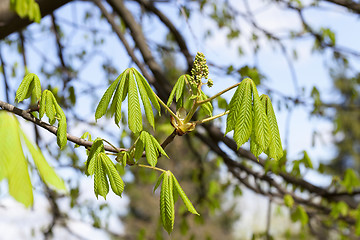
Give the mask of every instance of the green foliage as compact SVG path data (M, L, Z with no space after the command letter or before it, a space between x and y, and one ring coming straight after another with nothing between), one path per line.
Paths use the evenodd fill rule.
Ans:
M195 215L199 215L188 198L178 182L174 176L171 171L164 171L159 177L154 189L154 193L162 181L160 196L160 214L162 222L164 228L169 234L172 232L174 223L175 215L174 204L177 199L173 196L179 195L183 201L188 211Z
M28 170L28 162L24 155L21 139L24 141L29 153L30 153L41 178L46 184L60 190L65 190L64 182L58 177L53 169L48 164L39 149L31 143L25 134L21 129L18 122L14 116L2 111L0 114L0 139L6 139L6 141L2 141L0 145L0 180L7 179L9 192L17 201L23 203L27 208L33 204L33 196L32 187Z
M46 114L49 119L50 124L54 124L56 120L58 120L57 139L57 143L61 150L62 149L66 146L67 140L67 128L66 117L63 111L57 102L52 92L48 90L44 90L42 94L40 104L39 115L40 119Z
M347 169L345 172L344 178L342 182L341 180L341 183L347 190L350 194L353 190L353 188L358 187L360 186L360 182L359 178L356 173L355 173L353 169Z
M179 194L184 203L187 208L187 210L193 214L198 215L200 215L199 214L193 206L191 202L188 198L178 182L174 175L172 175L173 179L174 186L174 190Z
M64 182L56 173L53 168L49 165L38 147L38 146L32 144L31 142L25 134L21 131L21 135L24 140L27 147L31 155L37 169L42 180L48 185L60 190L66 190L66 188Z
M33 74L34 73L30 73L25 76L17 90L15 100L19 102L23 101L23 100L28 98L32 95L37 99L35 100L39 100L41 96L41 88L40 81L37 75Z
M30 21L34 21L35 22L40 23L41 18L41 14L40 9L38 3L34 0L10 0L10 8L14 11L22 18L28 17Z
M174 223L175 215L174 205L173 190L173 179L172 174L170 171L166 171L164 174L162 182L160 197L160 214L162 222L164 228L169 234L172 232Z
M269 157L277 160L282 157L283 153L280 136L274 111L269 97L265 95L259 96L254 82L249 78L245 78L240 84L234 94L228 106L229 113L227 118L226 127L226 134L234 129L234 139L239 147L250 139L250 146L251 151L255 156L259 156L264 151Z
M148 121L153 128L155 127L153 111L150 102L160 114L160 106L158 102L157 97L144 77L134 68L129 68L124 71L108 88L101 99L97 107L95 114L95 120L99 119L108 111L112 117L115 113L115 122L118 126L121 119L121 105L128 94L128 122L130 130L135 133L139 133L143 129L142 121L142 117L139 98L138 95L138 89L144 106L146 116ZM109 110L108 108L111 99L113 99Z
M284 202L285 206L290 207L288 208L292 208L294 204L294 200L291 195L287 194L284 196Z
M343 217L347 215L349 210L349 208L347 204L343 201L338 201L340 202L333 203L332 206L330 215L335 218L338 218L339 216L343 216Z
M276 118L270 98L266 95L262 94L260 98L264 105L265 110L266 114L269 124L269 129L270 131L268 132L269 136L268 138L270 138L268 147L264 152L271 158L278 160L283 156L283 149L282 147L280 135Z
M167 105L169 108L172 103L175 96L176 96L175 100L178 104L178 108L183 107L184 98L185 90L186 83L188 83L190 79L190 76L187 74L185 74L180 76L173 88L168 99L167 104Z
M142 131L136 144L135 149L135 153L134 157L137 161L142 155L145 146L145 148L146 158L148 163L153 167L155 167L157 163L157 160L160 153L165 156L168 157L166 153L156 139L146 131Z
M302 225L306 225L308 223L309 219L309 218L304 208L304 207L299 205L291 214L291 217L292 221L300 221Z
M125 184L121 178L119 173L116 169L115 165L105 153L105 151L102 139L97 138L94 142L90 150L86 164L86 173L89 175L94 175L94 190L96 197L101 196L105 199L109 191L109 185L108 180L109 180L112 190L115 194L121 197L121 195L124 189Z

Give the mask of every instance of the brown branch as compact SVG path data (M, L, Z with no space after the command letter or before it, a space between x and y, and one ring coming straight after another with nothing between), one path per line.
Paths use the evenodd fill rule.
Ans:
M351 10L356 13L359 14L360 14L360 3L350 0L324 0L324 1L332 3L346 8L349 10Z

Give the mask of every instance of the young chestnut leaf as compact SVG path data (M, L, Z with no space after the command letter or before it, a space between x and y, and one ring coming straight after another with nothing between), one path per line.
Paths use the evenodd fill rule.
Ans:
M269 127L271 138L268 149L265 150L265 153L271 158L278 160L283 156L283 150L280 135L276 118L270 98L267 95L263 94L260 98L261 100L264 104L265 111L269 122Z
M151 104L160 112L160 106L155 94L146 80L135 68L129 68L124 71L109 87L104 94L99 103L96 110L95 117L96 120L102 117L107 112L109 112L111 116L115 114L115 123L118 125L121 119L121 104L128 95L128 124L131 131L137 133L141 131L143 126L141 110L140 106L139 93L144 106L146 118L152 127L155 127L153 110ZM110 109L107 108L112 98Z
M15 100L19 102L23 101L24 99L28 98L32 95L37 99L35 100L39 100L41 96L41 88L40 81L37 75L33 73L30 73L25 76L16 92L16 95Z
M67 128L66 117L63 111L57 102L52 92L48 90L44 90L42 94L40 103L39 114L40 120L45 114L48 116L50 124L54 124L57 118L58 120L57 139L57 143L61 150L62 149L64 148L67 142Z
M124 183L114 165L114 164L107 155L103 152L102 152L98 154L100 155L99 156L102 161L102 162L105 167L106 173L107 175L112 189L115 194L121 197L121 195L124 189L125 184Z
M175 215L174 205L173 190L173 179L172 174L170 171L166 171L163 177L160 195L160 214L162 222L164 228L168 233L169 234L172 232L174 223Z
M156 166L159 153L168 157L166 153L158 142L152 135L145 131L142 131L137 142L135 146L135 152L134 157L137 161L142 155L142 153L145 146L145 152L147 161L150 165L154 167Z
M169 108L172 103L175 96L176 96L175 101L178 102L182 99L184 98L184 91L186 83L186 79L189 79L190 77L189 75L186 74L182 75L181 75L175 84L171 92L167 102L167 105ZM181 107L183 106L178 106Z
M187 196L181 187L174 175L172 173L174 188L176 191L180 196L184 203L187 208L188 211L196 215L200 215L196 210Z

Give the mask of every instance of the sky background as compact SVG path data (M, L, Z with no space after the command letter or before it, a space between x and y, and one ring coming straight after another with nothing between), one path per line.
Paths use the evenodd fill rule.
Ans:
M287 142L288 155L290 159L300 159L302 151L306 150L316 167L321 161L326 162L335 154L332 131L333 123L310 115L311 105L310 93L313 86L319 88L323 102L336 102L341 100L334 89L326 67L329 62L327 52L323 55L312 52L312 40L307 38L297 41L289 40L286 44L289 49L294 48L298 51L298 60L293 62L299 86L303 90L302 97L309 105L294 108L290 116L288 111L279 111L276 103L281 99L275 93L272 97L283 143ZM259 94L266 93L268 87L289 96L296 97L296 92L289 67L279 48L275 48L262 38L260 41L261 47L257 56L253 55L250 41L246 41L250 36L250 26L241 19L237 20L245 37L240 41L229 42L226 38L226 32L221 30L205 41L201 37L206 30L217 27L199 14L195 14L187 22L183 19L175 21L176 26L183 31L192 54L201 51L213 63L221 66L231 63L238 67L257 63L261 70L266 76L265 87L259 87ZM27 210L7 196L4 181L0 186L0 232L4 233L1 239L27 239L49 221L48 204L45 198L40 194L36 194L34 208ZM321 10L305 12L305 17L315 27L329 27L336 33L338 45L349 46L360 51L360 31L353 31L359 28L359 21L342 9L325 4ZM75 3L67 5L55 12L59 20L77 22L88 27L101 28L104 32L105 43L100 49L110 56L119 72L130 66L130 60L116 37L108 34L112 31L108 24L103 21L90 21L82 23L83 16L86 10L94 6L88 3ZM84 119L93 121L96 104L107 87L106 77L100 68L104 58L96 55L89 59L86 66L79 76L80 82L73 81L77 94L86 91L83 83L98 84L98 90L90 101L87 96L78 98L76 106L78 114ZM274 6L269 7L260 0L249 1L251 9L256 13L256 20L260 26L274 33L283 34L289 30L300 29L300 23L294 12L286 11ZM249 224L262 231L265 226L266 199L244 190L244 196L239 200L239 209L243 214L235 230L242 237L251 235ZM42 33L39 26L32 24L30 28L34 33L32 43L27 45L27 52L29 69L42 77L38 69L41 58L38 53L45 55L49 60L49 64L57 59L55 41L46 33ZM64 45L68 46L67 51L80 51L83 47L88 49L93 45L82 42L85 31L76 31L69 25L63 25L65 32L71 36ZM88 225L76 220L71 225L71 231L88 239L106 238L104 233L91 227L91 218ZM95 200L92 179L85 176L80 179L82 191L80 201L86 204L100 204L105 200ZM213 88L206 92L211 95L235 83L240 79L220 76L216 70L210 67L210 77L214 82ZM155 42L162 42L166 38L164 29L155 24L157 20L145 20L144 24L147 37ZM110 193L107 199L115 208L115 212L126 213L127 197L121 199ZM21 60L14 54L15 50L2 44L2 53L9 67L17 61L21 66ZM166 12L171 19L177 18L181 1L175 1L172 6L159 4L158 7ZM310 170L304 177L317 185L327 185L331 177L321 177ZM67 129L72 135L81 136L89 127L85 125L72 126L70 121ZM119 233L123 232L123 225L110 213L110 226L113 231ZM60 228L55 228L56 239L71 239L69 232ZM32 125L20 120L21 124L29 135L33 136ZM42 136L49 142L54 141L54 137L41 130ZM231 1L238 10L245 9L241 1ZM11 86L16 89L22 78L11 79ZM240 44L246 54L239 58L236 50ZM313 131L320 133L321 137L316 139L315 146L312 145ZM5 101L4 86L0 83L0 99ZM41 23L48 26L50 22L49 17L45 17ZM101 132L91 129L92 136L100 136ZM62 170L60 174L66 178L72 174ZM75 219L83 218L81 213L73 213ZM351 61L354 67L359 69L359 62ZM184 59L179 58L179 65L184 67ZM65 199L60 204L64 207L69 206ZM133 2L127 5L135 11ZM109 120L109 126L113 126L116 132L115 125ZM81 63L74 61L71 63L76 66ZM100 119L99 123L104 123L108 120ZM225 98L231 99L230 92ZM77 152L85 152L80 147ZM290 118L290 126L286 125ZM274 226L273 231L278 231ZM99 15L98 11L93 13Z

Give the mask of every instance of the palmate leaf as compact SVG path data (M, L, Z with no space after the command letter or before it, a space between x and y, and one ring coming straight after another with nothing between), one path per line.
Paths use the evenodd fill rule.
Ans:
M113 163L107 155L103 152L102 151L99 155L99 156L101 159L104 166L105 166L106 172L108 176L110 184L112 189L115 194L121 197L121 195L124 189L124 183L115 167Z
M100 153L95 157L94 164L94 192L96 196L97 199L99 194L101 196L103 196L105 200L107 195L109 191L109 186L108 181L106 176L105 167L102 160L100 156L102 154Z
M266 95L262 94L260 98L262 102L264 102L265 109L267 118L268 118L269 124L270 134L272 138L271 139L268 149L265 150L265 153L271 158L278 160L283 156L283 149L282 147L280 135L276 118L270 98Z
M41 88L40 81L37 75L32 73L30 73L26 75L19 86L18 90L16 91L16 95L15 100L19 102L23 101L24 99L28 98L32 95L37 99L35 100L39 100L41 96Z
M180 196L188 210L190 212L194 214L199 215L199 214L194 207L189 199L186 195L185 193L178 182L174 175L172 173L174 188L176 191Z
M162 222L164 228L169 234L172 232L174 223L175 213L174 207L173 186L173 179L172 174L170 171L166 171L164 174L161 188L160 197L160 214Z
M158 155L159 157L159 152L167 157L168 157L166 153L161 146L157 141L152 135L145 131L142 131L139 138L138 142L136 144L135 149L136 147L135 154L135 159L137 160L142 156L142 152L145 146L145 152L147 161L151 166L155 167L157 163Z
M129 128L132 132L137 133L141 131L143 126L142 121L142 117L139 98L139 93L144 106L146 118L152 127L155 127L153 110L151 104L160 112L160 106L157 97L144 77L134 68L129 68L124 71L108 88L101 99L97 107L95 117L96 120L102 117L107 111L112 117L115 113L115 123L119 126L122 117L121 108L122 103L128 95L128 120ZM109 110L108 107L112 97L112 101Z

